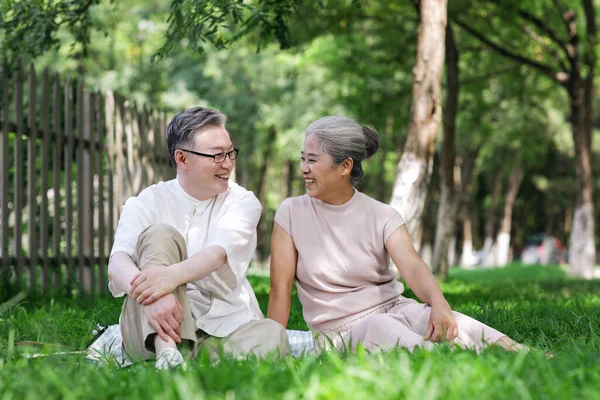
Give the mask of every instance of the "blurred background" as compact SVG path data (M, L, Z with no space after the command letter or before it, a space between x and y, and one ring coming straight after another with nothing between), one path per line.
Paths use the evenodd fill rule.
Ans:
M255 267L267 269L273 216L283 198L305 194L299 163L305 129L311 121L326 115L344 115L378 129L382 149L364 164L365 178L356 188L383 202L392 204L406 217L416 249L442 279L450 267L491 268L517 261L527 264L562 265L574 276L592 278L597 261L598 215L600 105L594 73L598 64L597 2L592 0L454 1L233 1L153 0L29 1L2 1L0 6L2 59L1 224L1 255L4 290L25 285L31 288L106 292L106 261L118 215L125 199L158 180L173 178L162 136L170 117L183 109L198 105L219 109L228 115L228 128L239 151L235 181L255 193L263 205Z

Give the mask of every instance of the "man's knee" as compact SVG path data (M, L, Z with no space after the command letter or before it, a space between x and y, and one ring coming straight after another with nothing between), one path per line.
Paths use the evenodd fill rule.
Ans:
M286 330L282 325L275 321L270 319L262 319L252 323L253 326L251 335L252 337L248 343L251 347L247 353L252 353L257 356L261 357L270 356L277 356L284 357L289 354L289 341Z
M265 319L262 323L264 328L265 336L265 340L269 340L272 344L278 348L280 356L287 356L289 353L289 340L286 329L279 323L271 319Z
M136 253L136 262L141 269L145 268L145 264L149 262L154 265L159 265L168 266L176 262L179 262L187 258L187 246L185 240L179 231L170 225L164 224L154 224L145 229L140 235L138 239Z
M171 225L158 223L151 225L144 230L140 235L137 242L144 242L153 239L157 239L162 241L167 240L173 241L177 243L181 242L186 243L183 237L179 231Z

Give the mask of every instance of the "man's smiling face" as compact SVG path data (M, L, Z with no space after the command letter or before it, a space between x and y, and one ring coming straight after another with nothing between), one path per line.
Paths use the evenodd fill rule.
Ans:
M188 172L192 183L196 192L201 193L203 198L209 198L214 196L227 190L229 177L235 165L235 161L227 157L222 163L216 163L213 158L200 156L191 153L187 153L188 161ZM215 154L232 151L233 147L228 131L222 126L207 125L201 128L196 134L194 148L190 149L200 153L211 154Z

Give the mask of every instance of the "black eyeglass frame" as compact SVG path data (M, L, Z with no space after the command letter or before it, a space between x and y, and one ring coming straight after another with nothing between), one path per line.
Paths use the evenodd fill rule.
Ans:
M223 152L215 154L210 154L197 152L192 150L184 149L177 149L179 150L200 156L206 157L213 158L214 162L217 163L221 163L225 161L228 156L230 160L234 160L236 159L239 152L239 149L235 148L232 148L234 149L228 152ZM223 157L223 159L219 161L217 161L217 157Z

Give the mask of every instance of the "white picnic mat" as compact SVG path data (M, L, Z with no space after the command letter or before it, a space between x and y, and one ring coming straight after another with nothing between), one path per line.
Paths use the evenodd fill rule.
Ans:
M105 329L89 346L87 350L86 358L103 364L110 363L115 363L123 367L130 365L131 363L122 345L122 340L119 325L115 324L107 327L98 326L99 330ZM312 333L309 331L291 330L287 330L290 344L290 352L292 356L298 357L311 351L313 347L313 342ZM96 330L94 334L99 333Z

